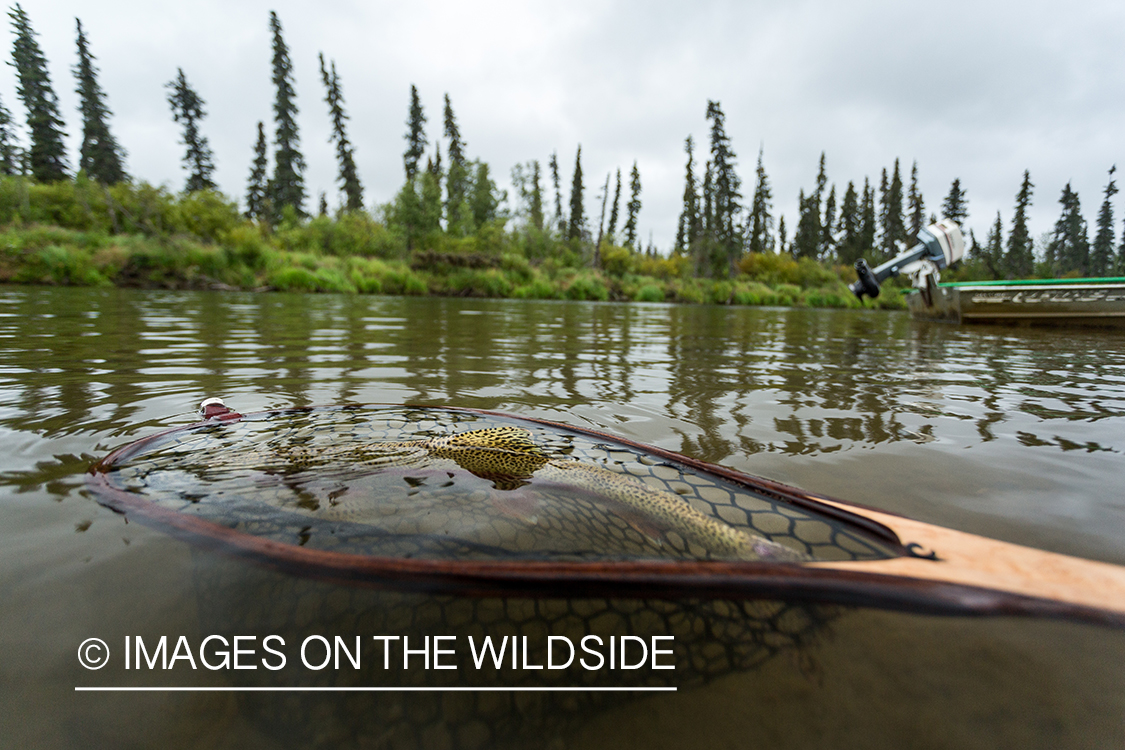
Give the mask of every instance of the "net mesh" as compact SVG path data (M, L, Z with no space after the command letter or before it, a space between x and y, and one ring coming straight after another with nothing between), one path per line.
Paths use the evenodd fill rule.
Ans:
M660 514L619 499L641 485L684 504L719 524L784 547L806 560L872 560L894 556L885 545L841 521L790 505L725 479L602 437L502 416L427 408L327 408L264 413L233 422L174 432L114 465L105 476L110 485L180 513L196 515L235 530L289 544L360 555L458 560L475 559L506 560L719 559L730 552ZM411 444L477 430L508 426L525 428L551 467L578 464L598 470L599 488L557 477L485 475Z
M395 407L332 407L271 412L171 432L124 453L103 470L106 485L164 508L281 543L354 555L445 560L714 560L724 555L661 515L620 501L621 491L641 482L721 524L815 560L863 560L894 556L894 550L840 521L787 503L731 480L602 436L502 416L446 409ZM196 550L194 556L200 632L282 637L290 657L284 669L227 672L221 677L243 686L430 688L489 688L481 692L239 693L240 710L283 743L307 747L563 747L567 732L592 712L639 696L629 692L524 692L522 688L696 687L789 652L797 669L808 663L809 649L842 609L803 602L690 599L437 595L293 575ZM489 475L435 455L416 444L476 430L513 426L528 430L545 463L577 462L605 472L612 480L605 491L527 475ZM339 641L362 661L307 669L294 654L312 634ZM419 654L403 664L403 645L417 650L436 636L451 637L444 660L456 669L426 669ZM609 667L611 642L620 650L623 636L632 637L629 669ZM639 660L640 642L651 648L659 641L671 654ZM505 655L475 660L487 637ZM565 666L567 646L551 637L566 639L578 652ZM310 652L315 662L327 655L319 640Z
M275 634L284 638L288 662L284 670L225 673L236 685L253 687L279 685L338 689L362 686L395 687L391 692L238 694L240 711L284 744L305 747L443 748L472 750L495 747L554 748L567 746L567 734L598 711L653 695L634 692L521 692L525 688L562 687L604 688L675 687L679 690L699 689L718 678L752 670L780 655L811 679L815 647L843 610L839 607L779 601L667 600L616 598L514 598L443 596L372 589L278 574L196 552L196 581L201 633ZM300 644L311 635L324 635L334 649L336 636L361 661L359 670L343 654L339 662L313 672L297 660ZM673 636L655 643L669 652L655 662L675 669L652 669L652 655L638 668L621 669L620 637L635 636L651 648L654 637ZM422 655L412 655L404 669L403 649L434 648L434 636L449 636L441 663L457 669L426 669ZM478 667L475 660L486 638L505 653L498 668L490 653ZM546 667L566 663L570 651L563 642L550 643L548 636L564 637L575 646L575 660L561 670ZM329 653L321 641L308 646L309 661L319 664ZM634 640L627 644L626 664L642 661L641 645ZM410 692L396 689L417 688L484 688L488 691ZM617 665L609 667L609 640L614 639ZM601 639L585 643L602 658L581 649L584 637ZM388 645L374 636L397 635Z

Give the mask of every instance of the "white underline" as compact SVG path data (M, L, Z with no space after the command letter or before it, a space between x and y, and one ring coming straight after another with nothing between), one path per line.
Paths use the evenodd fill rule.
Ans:
M75 692L676 692L677 687L534 687L336 687L174 687L140 686L117 687L111 686L96 686L94 687L74 687Z

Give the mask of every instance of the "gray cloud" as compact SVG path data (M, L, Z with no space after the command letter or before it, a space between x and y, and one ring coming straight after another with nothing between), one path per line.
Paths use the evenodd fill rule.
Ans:
M825 2L692 3L582 2L559 6L543 3L260 3L40 0L25 6L50 62L52 78L66 117L73 165L79 130L73 87L74 17L82 17L114 115L112 128L129 152L128 167L136 177L179 188L181 152L162 88L180 66L208 104L204 129L216 153L220 186L234 197L244 193L257 121L271 121L269 9L278 10L294 62L310 201L323 189L336 202L334 160L316 53L335 59L351 119L350 131L369 202L388 201L400 185L409 84L420 87L432 141L440 134L441 96L448 91L471 154L490 162L496 177L505 178L513 164L558 153L567 186L577 144L582 143L590 215L606 173L638 162L644 185L641 234L666 249L673 239L683 187L683 138L690 133L706 148L706 100L721 100L749 201L758 146L762 143L777 207L795 227L797 191L812 187L821 150L839 194L849 180L878 182L880 170L900 158L905 178L917 159L928 210L936 212L953 178L961 178L970 199L970 224L981 238L999 209L1007 225L1023 169L1037 183L1032 230L1047 232L1058 215L1057 196L1068 180L1081 194L1088 221L1093 221L1108 167L1122 155L1118 138L1125 120L1125 66L1119 53L1125 10L1120 4L1027 2L981 3ZM11 66L0 68L0 98L22 120Z

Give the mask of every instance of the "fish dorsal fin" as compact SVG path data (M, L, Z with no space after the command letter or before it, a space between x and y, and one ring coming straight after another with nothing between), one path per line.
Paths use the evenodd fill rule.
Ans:
M542 451L532 438L530 432L524 428L513 426L498 427L475 430L451 436L448 443L451 447L468 448L480 448L541 455Z

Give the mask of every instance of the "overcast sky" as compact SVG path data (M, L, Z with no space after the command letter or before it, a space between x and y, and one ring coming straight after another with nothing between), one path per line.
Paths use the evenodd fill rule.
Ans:
M216 155L218 184L228 195L243 198L259 119L273 132L269 10L278 11L294 67L310 211L322 189L338 204L334 153L316 53L336 62L368 206L389 200L402 183L405 123L411 83L419 87L432 143L440 134L442 98L448 92L470 157L486 160L505 188L513 164L537 158L545 167L552 151L557 151L567 194L577 145L581 143L588 215L598 219L597 197L608 171L638 163L643 182L640 236L666 251L673 241L683 193L685 136L694 135L699 163L706 159L708 99L721 102L748 204L760 144L778 210L795 229L798 190L812 188L822 150L839 199L848 181L879 183L880 170L900 158L905 181L916 159L927 212L937 212L953 178L960 178L969 198L969 222L981 241L999 209L1008 228L1023 170L1029 169L1035 186L1032 232L1048 232L1059 214L1058 196L1067 181L1079 192L1087 220L1093 225L1110 166L1121 160L1125 111L1125 3L1106 0L914 3L901 0L717 2L440 3L325 0L320 2L24 0L66 119L71 166L76 165L80 128L72 67L76 62L75 17L82 20L112 112L111 130L128 152L127 168L134 177L180 190L186 177L164 87L181 67L209 110L202 127ZM0 99L21 124L25 116L10 66L0 66ZM1123 200L1119 194L1114 212L1120 237Z

